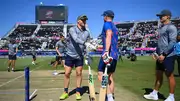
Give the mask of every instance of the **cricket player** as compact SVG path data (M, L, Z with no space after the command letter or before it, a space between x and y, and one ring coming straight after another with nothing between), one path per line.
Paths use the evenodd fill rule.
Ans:
M9 53L8 58L9 58L8 65L8 72L10 72L10 67L12 67L12 71L14 72L16 59L17 59L16 55L18 51L18 47L15 41L16 40L11 39L10 42L10 44L8 46L8 55Z
M174 51L176 55L176 59L178 64L178 72L180 77L180 32L179 30L177 37L177 44L176 42Z
M25 56L25 51L23 45L21 48L21 57L24 58Z
M123 62L122 56L122 52L120 46L119 49L119 58L117 58Z
M113 75L115 71L118 57L118 31L115 25L113 24L114 12L110 10L106 10L108 11L103 11L105 12L101 15L104 17L104 23L102 31L103 50L102 57L101 56L98 68L98 78L101 82L102 78L102 76L105 69L106 63L107 65L110 61L112 57L114 59L112 60L110 68L108 68L109 82L108 82L109 84L107 90L107 100L110 101L114 101L112 93L113 95L114 91L114 84Z
M64 68L65 58L65 54L66 50L65 52L66 44L65 39L63 35L60 35L60 40L56 43L55 47L56 45L56 50L57 54L56 59L54 66L55 69L57 69L57 64L58 66L59 61L61 61L61 63L63 66ZM53 75L57 75L58 74L56 70L53 72Z
M171 12L168 10L162 10L157 16L160 18L161 26L158 30L159 37L158 42L157 50L156 50L158 55L159 55L157 59L154 55L153 58L156 59L156 79L154 89L150 94L144 95L144 98L148 99L157 100L158 100L158 92L163 82L163 73L165 73L168 79L169 85L169 95L165 101L175 101L174 95L175 89L175 79L173 74L174 68L175 59L175 55L173 51L174 46L176 42L177 32L177 30L175 26L170 22L171 16Z
M36 52L35 47L33 47L31 52L32 58L32 64L35 65L36 57Z
M81 96L80 91L81 93L82 74L84 58L84 56L83 52L85 48L94 49L95 49L94 45L90 44L88 41L90 38L90 34L87 30L85 26L88 19L86 15L80 15L77 19L77 26L71 27L68 34L67 41L67 45L68 43L66 50L65 64L65 68L64 85L64 93L60 96L60 100L64 100L64 99L68 98L68 91L70 80L70 74L73 67L75 66L76 72L76 100L81 100Z

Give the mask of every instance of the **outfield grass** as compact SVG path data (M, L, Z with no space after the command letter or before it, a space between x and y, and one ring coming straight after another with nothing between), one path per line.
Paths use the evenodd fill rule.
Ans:
M145 92L144 88L153 88L155 79L155 61L151 58L153 57L147 56L140 56L136 62L133 62L129 60L125 59L124 60L123 62L119 61L117 65L117 67L115 75L114 74L116 85L119 86L120 86L131 91L136 94L140 96L138 97L142 97ZM160 93L164 95L166 97L169 95L168 90L168 84L167 79L164 75L164 83L161 89L160 88ZM175 95L176 101L180 101L180 77L176 77L176 90ZM97 67L98 61L99 60L94 60L93 65L94 69L97 70L95 67ZM177 74L177 65L176 63L174 73Z
M129 90L139 95L140 96L142 96L145 92L144 88L152 88L154 86L155 76L155 61L150 57L138 57L138 61L134 62L132 62L128 60L126 60L122 63L118 63L117 69L115 77L115 81L116 81L118 85L120 85ZM165 97L167 97L169 93L168 92L168 83L166 78L164 75L164 83L160 91ZM180 101L180 77L176 78L176 91L175 98L176 96L176 101ZM174 73L177 73L177 66L174 68L176 69Z
M140 97L142 97L142 96L145 92L144 88L152 88L154 84L155 76L155 62L151 57L145 56L141 57L141 55L136 62L131 62L130 60L124 59L124 61L123 62L119 61L117 65L117 67L115 75L114 74L116 85L119 86L120 86L136 94ZM25 66L29 66L31 70L38 66L34 66L31 63L32 59L30 58L26 58L24 59L19 59L17 60L16 69L23 70ZM54 59L50 57L45 57L47 58L39 58L37 59L38 65L39 66L41 66L40 70L52 70L52 66L49 65L50 61ZM177 95L180 95L180 77L176 77L176 91L175 95L176 101L180 101L180 96ZM164 75L164 83L160 91L160 93L162 93L166 98L168 95L168 83L166 78ZM7 68L7 59L0 59L0 71L5 71ZM92 67L96 72L99 60L98 58L94 58L93 62ZM177 66L175 66L175 72L173 73L177 74ZM64 69L60 66L58 66L58 69ZM86 67L85 69L87 69Z

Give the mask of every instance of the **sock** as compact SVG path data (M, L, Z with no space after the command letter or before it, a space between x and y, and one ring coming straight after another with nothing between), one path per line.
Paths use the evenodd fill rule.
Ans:
M174 98L174 94L170 93L169 96Z
M152 93L154 95L155 95L159 92L158 91L154 89Z
M68 93L68 88L64 88L64 92Z
M114 101L112 94L107 94L107 97L108 101Z
M78 87L75 89L77 90L75 91L80 93L81 92L81 88L79 87Z

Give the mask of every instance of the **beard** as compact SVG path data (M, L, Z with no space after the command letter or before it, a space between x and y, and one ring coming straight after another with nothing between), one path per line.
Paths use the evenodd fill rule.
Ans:
M81 27L81 28L84 32L86 29L86 27L84 25L82 26Z

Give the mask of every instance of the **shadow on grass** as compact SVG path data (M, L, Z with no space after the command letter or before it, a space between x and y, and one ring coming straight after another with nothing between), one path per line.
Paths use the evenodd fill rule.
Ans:
M89 94L89 87L87 86L83 86L81 89L81 93L80 91L81 95L81 96L85 94L85 93ZM76 93L76 89L73 89L70 93L69 91L69 96L70 96ZM95 92L95 94L100 94L96 92Z
M23 69L15 69L14 72L23 71L25 70Z
M149 94L154 90L150 88L144 88L141 90L145 90L145 93L143 94ZM166 99L163 94L162 94L158 92L158 98L164 100Z
M65 72L60 72L57 74L65 74Z
M180 77L180 75L174 74L174 77Z

